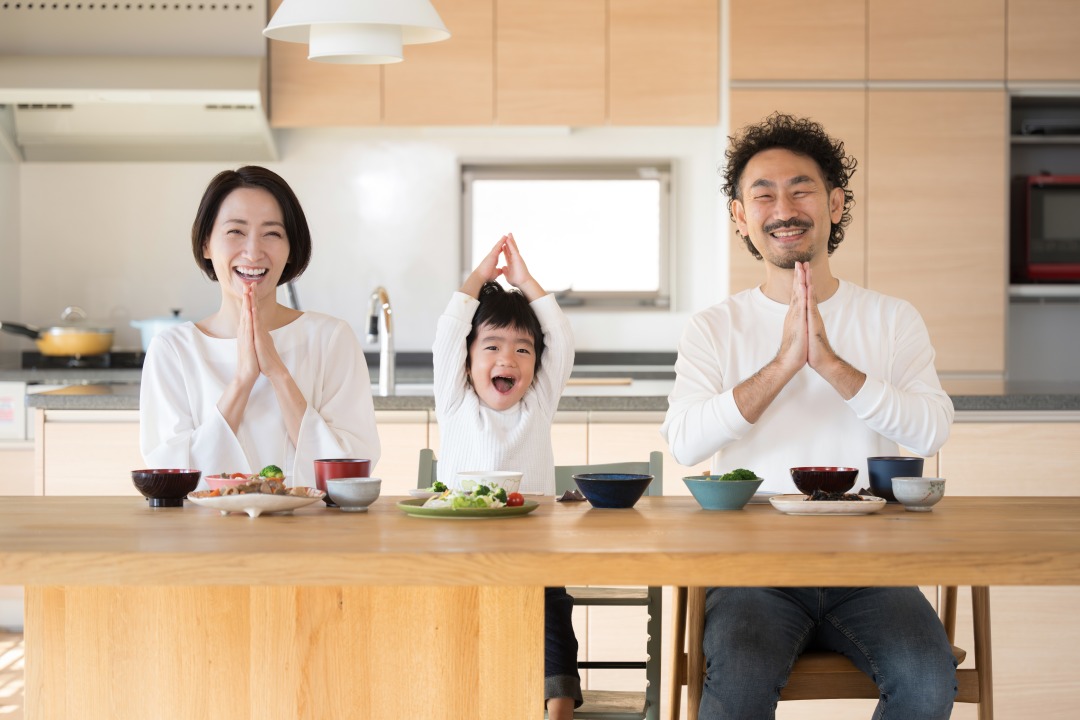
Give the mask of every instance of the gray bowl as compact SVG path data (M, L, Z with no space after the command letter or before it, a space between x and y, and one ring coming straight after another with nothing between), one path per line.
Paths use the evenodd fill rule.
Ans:
M381 488L381 479L365 477L329 479L326 482L328 495L335 504L344 512L366 512L369 506L378 498Z
M909 477L897 477L892 479L892 489L897 499L908 511L923 512L931 511L933 506L941 500L945 491L945 480L941 478Z

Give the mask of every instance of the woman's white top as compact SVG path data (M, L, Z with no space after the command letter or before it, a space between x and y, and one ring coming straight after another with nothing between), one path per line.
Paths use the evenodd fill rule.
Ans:
M274 390L266 376L260 376L254 384L240 426L235 434L216 406L237 371L237 340L209 337L189 321L171 328L152 339L144 361L140 394L140 430L142 455L149 468L193 468L207 475L228 472L256 473L271 463L284 469L288 485L314 486L314 460L322 458L362 458L377 462L380 453L368 369L361 347L351 327L341 319L307 311L294 321L269 333L277 351L308 403L295 446L289 437Z
M479 300L457 291L438 322L433 350L434 392L441 447L437 467L438 479L451 488L459 488L457 472L474 470L522 471L521 492L552 495L555 490L554 460L551 439L551 424L574 363L572 332L568 321L552 295L545 295L530 304L541 325L545 346L540 369L520 402L502 412L483 404L467 380L466 365L467 352L466 341Z

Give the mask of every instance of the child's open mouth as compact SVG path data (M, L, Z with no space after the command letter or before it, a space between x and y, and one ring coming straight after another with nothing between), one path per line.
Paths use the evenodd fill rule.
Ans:
M512 389L516 382L514 378L502 376L497 376L491 381L496 390L501 393L508 393Z

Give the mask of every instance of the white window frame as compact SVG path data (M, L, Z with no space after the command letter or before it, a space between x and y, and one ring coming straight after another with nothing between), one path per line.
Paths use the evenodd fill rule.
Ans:
M669 310L671 306L671 220L673 212L672 163L668 160L658 161L622 161L606 163L576 164L544 164L530 163L496 164L485 162L465 163L461 165L462 188L462 227L460 249L462 278L472 271L479 259L472 256L472 219L473 196L472 183L477 180L507 179L512 180L567 180L574 181L600 179L605 180L616 179L639 180L643 178L657 179L660 185L658 243L658 266L657 291L618 291L606 292L566 290L555 292L556 297L563 308L574 308L614 310Z

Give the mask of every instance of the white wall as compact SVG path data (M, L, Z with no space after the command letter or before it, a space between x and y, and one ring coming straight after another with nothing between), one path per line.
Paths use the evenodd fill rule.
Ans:
M362 335L368 295L378 283L387 286L395 312L397 350L430 350L436 318L459 282L460 192L459 163L480 160L622 158L671 160L674 164L676 269L673 290L676 312L570 313L579 350L673 350L690 313L722 299L727 293L726 225L718 173L723 144L716 128L587 129L568 131L487 128L454 130L361 129L285 131L277 133L282 162L268 164L293 186L307 213L314 237L314 261L297 285L302 307L342 316ZM140 341L129 320L167 314L170 308L181 308L185 317L200 318L217 307L219 292L196 268L190 252L190 226L202 192L211 177L226 166L203 163L31 163L20 166L21 253L18 316L28 323L53 324L66 305L78 305L117 328L115 348L135 348ZM29 350L30 342L12 338Z
M20 227L19 196L19 167L5 151L4 147L0 147L0 320L20 321L19 289L20 253L19 233ZM0 333L0 351L17 349L30 342L7 333Z

